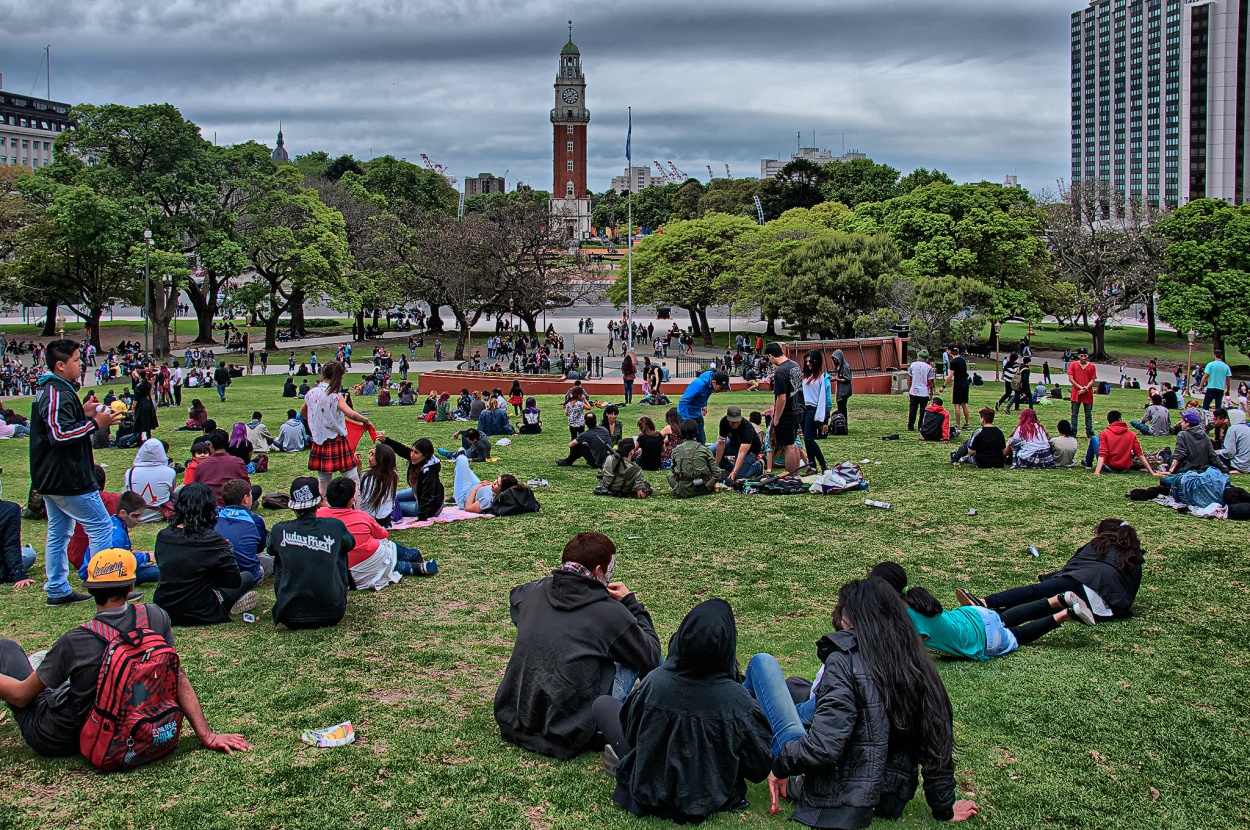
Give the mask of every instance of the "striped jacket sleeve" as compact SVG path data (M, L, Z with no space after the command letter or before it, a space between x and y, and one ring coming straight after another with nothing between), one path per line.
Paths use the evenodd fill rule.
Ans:
M49 383L47 387L48 395L45 415L49 439L54 443L67 443L82 439L92 434L99 427L93 419L77 420L75 409L82 410L74 406L75 401L69 399L69 395L55 383Z

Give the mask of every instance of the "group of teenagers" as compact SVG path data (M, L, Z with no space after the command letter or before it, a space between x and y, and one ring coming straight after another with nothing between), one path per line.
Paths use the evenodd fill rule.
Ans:
M734 611L726 600L712 598L691 609L669 640L666 657L651 616L637 595L618 579L615 543L598 532L581 532L569 540L552 575L512 588L509 605L517 639L494 701L494 715L503 740L565 761L587 751L603 751L605 771L616 779L612 798L632 814L697 824L715 813L747 809L747 783L768 780L772 813L788 798L795 803L790 819L812 827L861 830L876 817L899 819L923 776L923 792L934 819L959 822L977 815L975 802L956 799L952 704L929 650L954 658L985 661L1005 656L1072 620L1091 626L1129 617L1141 583L1143 556L1135 529L1119 519L1105 519L1059 571L1039 575L1038 581L981 597L964 588L956 590L957 606L947 609L896 562L882 562L839 588L832 612L832 630L815 641L814 678L786 677L774 655L757 653L740 669Z

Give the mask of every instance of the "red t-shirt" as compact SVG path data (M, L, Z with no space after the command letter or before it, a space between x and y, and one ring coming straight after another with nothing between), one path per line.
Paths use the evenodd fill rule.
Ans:
M1094 400L1093 388L1097 378L1097 367L1091 362L1082 367L1078 360L1069 365L1067 373L1072 386L1070 400L1074 402L1093 404ZM1078 394L1077 386L1089 386L1089 390Z
M370 558L377 550L379 540L390 538L387 530L379 525L375 518L364 511L355 509L337 509L326 506L319 509L317 515L324 518L336 518L343 522L356 541L356 545L348 555L348 567L355 567Z
M67 548L67 557L75 570L79 569L82 565L85 554L89 546L89 541L82 523L76 523L75 529ZM101 491L100 496L110 516L115 514L120 495Z

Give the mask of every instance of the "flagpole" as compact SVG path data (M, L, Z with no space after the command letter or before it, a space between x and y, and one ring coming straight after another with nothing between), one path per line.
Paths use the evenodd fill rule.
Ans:
M633 314L632 291L632 251L633 243L632 220L632 181L629 177L629 169L632 164L632 156L630 144L632 137L632 107L628 107L627 158L627 180L629 187L627 194L627 223L628 235L627 268L628 295L627 308L629 337L628 347L631 351L633 347Z

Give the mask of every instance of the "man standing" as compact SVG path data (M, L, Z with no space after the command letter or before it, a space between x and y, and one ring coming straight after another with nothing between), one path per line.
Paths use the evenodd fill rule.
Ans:
M224 362L220 362L214 372L214 379L221 403L226 401L226 387L232 383L229 371Z
M908 431L915 431L918 414L926 407L930 398L933 394L935 379L934 369L929 362L929 352L923 348L917 355L917 359L910 364L908 372L910 382L909 389L909 400Z
M948 351L950 356L948 373L941 390L944 394L948 385L953 385L952 402L956 423L956 429L970 427L970 414L968 406L969 390L970 386L966 360L962 357L959 345L952 345Z
M269 356L268 350L263 347L259 355L262 369L262 374L267 374L267 368Z
M1094 435L1092 413L1094 398L1094 387L1097 382L1097 367L1089 361L1089 352L1084 346L1078 350L1078 359L1068 366L1067 372L1071 387L1071 422L1074 430L1079 422L1078 415L1083 405L1084 411L1086 436L1091 439Z
M108 430L119 418L107 408L87 416L78 397L75 383L81 372L81 352L74 340L58 339L48 344L44 357L49 371L39 381L39 391L32 408L29 456L32 488L43 496L48 518L45 564L47 580L44 586L49 607L87 601L91 596L72 591L68 581L67 547L76 522L83 526L89 538L89 556L111 547L112 531L111 517L100 496L95 479L91 439L96 430Z
M699 442L706 442L704 423L704 418L708 401L714 392L726 392L730 390L730 379L725 371L709 371L702 374L688 385L677 405L678 414L682 421L691 420L697 424Z
M1202 382L1205 388L1203 403L1203 409L1210 410L1213 402L1216 409L1223 407L1224 396L1231 393L1231 368L1223 359L1223 352L1215 351L1213 360L1204 366Z
M792 475L798 471L799 461L796 439L804 413L803 382L802 371L796 362L786 357L780 343L770 342L765 349L765 355L775 368L772 383L774 397L772 428L772 438L773 458L783 452L786 473ZM701 422L700 423L699 440L704 441Z
M184 381L184 376L178 360L174 360L170 372L170 383L175 405L179 407L182 405L182 392Z

